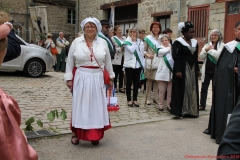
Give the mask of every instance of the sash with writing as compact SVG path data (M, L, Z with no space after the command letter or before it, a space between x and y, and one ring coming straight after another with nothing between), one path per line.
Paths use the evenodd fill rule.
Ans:
M113 36L114 39L118 45L119 46L121 47L123 43L122 40L120 40L117 36Z
M139 52L140 51L136 50L135 49L134 54L136 58L136 59L140 65L142 69L141 73L140 74L140 80L144 80L145 78L144 72L144 68L139 57ZM125 40L123 43L123 45L128 45L132 46L132 44L129 40Z
M107 42L109 50L112 52L114 51L113 46L110 40L104 35L102 34L104 33L100 32L99 31L98 36L102 38Z
M149 35L145 37L144 40L154 52L158 55L158 52L160 48L160 45L158 41L156 41L156 39L151 35Z

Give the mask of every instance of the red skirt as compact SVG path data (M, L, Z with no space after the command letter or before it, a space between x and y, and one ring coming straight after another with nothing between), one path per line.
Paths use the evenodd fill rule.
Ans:
M105 131L111 128L110 120L109 119L109 124L108 126L104 126L104 128L98 129L86 129L76 128L72 126L72 122L70 125L70 129L71 129L74 134L75 132L75 134L79 140L92 141L96 141L101 140L104 136L104 131ZM75 72L77 68L75 66L73 69L73 83L74 81Z

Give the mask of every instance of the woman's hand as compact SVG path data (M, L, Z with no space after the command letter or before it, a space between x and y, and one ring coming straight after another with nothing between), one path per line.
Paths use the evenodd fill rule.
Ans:
M72 91L73 85L72 80L68 80L66 83L66 84L70 90L71 93Z
M114 81L110 80L109 87L110 88L112 89L113 87L113 82Z
M199 70L198 73L198 77L201 77L202 74Z
M213 46L212 45L208 45L205 49L206 53L207 52L212 49L213 49Z
M238 73L238 69L239 68L235 67L234 68L235 73Z
M178 78L182 78L182 73L181 72L177 72L176 75Z
M136 42L137 39L133 34L130 36L133 42Z
M147 58L152 59L154 58L154 55L148 54L147 53Z

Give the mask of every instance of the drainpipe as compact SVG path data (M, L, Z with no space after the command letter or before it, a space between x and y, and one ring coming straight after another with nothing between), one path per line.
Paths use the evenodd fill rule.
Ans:
M180 18L181 12L180 14L181 8L181 0L178 0L178 13L177 11L178 15L178 23L182 22L181 21ZM178 29L178 37L180 37L180 31Z
M79 36L77 35L79 31L79 0L76 0L76 4L75 13L75 37Z
M26 27L25 34L26 42L30 42L28 34L29 34L28 31L29 27L28 18L28 0L26 0Z

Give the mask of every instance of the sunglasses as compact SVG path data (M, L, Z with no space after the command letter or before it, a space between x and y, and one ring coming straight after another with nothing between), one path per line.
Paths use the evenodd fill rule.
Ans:
M111 27L108 26L102 26L108 29Z

